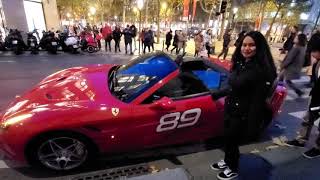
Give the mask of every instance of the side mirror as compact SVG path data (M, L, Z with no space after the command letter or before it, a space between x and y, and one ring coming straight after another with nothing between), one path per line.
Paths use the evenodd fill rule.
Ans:
M166 110L174 110L176 108L174 104L173 100L167 97L164 97L159 100L154 102L151 106L151 108L155 109Z

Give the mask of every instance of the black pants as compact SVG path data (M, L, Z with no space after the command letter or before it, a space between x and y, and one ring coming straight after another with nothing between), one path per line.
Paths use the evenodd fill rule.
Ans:
M129 44L130 50L130 55L132 52L132 42L125 42L125 52L127 55L127 47Z
M116 53L118 48L119 50L119 52L121 52L120 47L120 41L116 40L115 41L115 51Z
M144 46L143 53L145 53L146 49L147 46L150 53L150 44L145 44Z
M170 44L166 44L167 47L166 48L167 52L169 50Z
M225 143L224 148L225 156L224 160L230 169L234 171L238 171L239 158L240 156L239 146L244 137L246 126L246 120L240 117L232 116L228 114L230 113L225 113L224 116L224 138Z
M111 41L106 39L105 40L105 50L108 51L108 47L109 45L109 50L111 53Z
M218 58L221 58L219 57L223 55L223 59L225 59L228 53L229 47L223 47L223 48L222 52L218 55Z

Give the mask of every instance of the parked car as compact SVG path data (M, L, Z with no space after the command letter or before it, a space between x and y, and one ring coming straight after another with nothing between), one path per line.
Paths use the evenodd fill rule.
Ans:
M213 98L212 93L218 93L227 86L229 71L223 67L209 61L198 59L186 61L179 57L176 61L162 53L155 53L139 57L125 65L96 65L70 68L51 75L46 78L28 92L14 100L9 107L0 118L0 148L8 158L55 170L70 170L83 165L100 153L108 154L133 151L160 146L177 144L204 140L222 135L223 129L223 123L224 97ZM278 86L275 90L271 105L276 116L286 95L286 87ZM261 131L267 127L264 123Z

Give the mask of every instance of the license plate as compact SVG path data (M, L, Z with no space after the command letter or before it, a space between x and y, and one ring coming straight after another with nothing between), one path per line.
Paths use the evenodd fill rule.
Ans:
M12 43L13 44L15 45L19 43L18 42L17 40L13 40Z
M35 43L30 43L30 46L33 47L35 46Z
M77 45L73 45L73 48L78 48L78 46Z
M51 44L54 46L58 45L57 44L57 42L52 42Z

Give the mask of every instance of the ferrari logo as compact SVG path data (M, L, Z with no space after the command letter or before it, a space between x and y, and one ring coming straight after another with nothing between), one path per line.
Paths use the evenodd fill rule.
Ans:
M111 110L113 115L116 116L119 114L119 108L112 108Z

